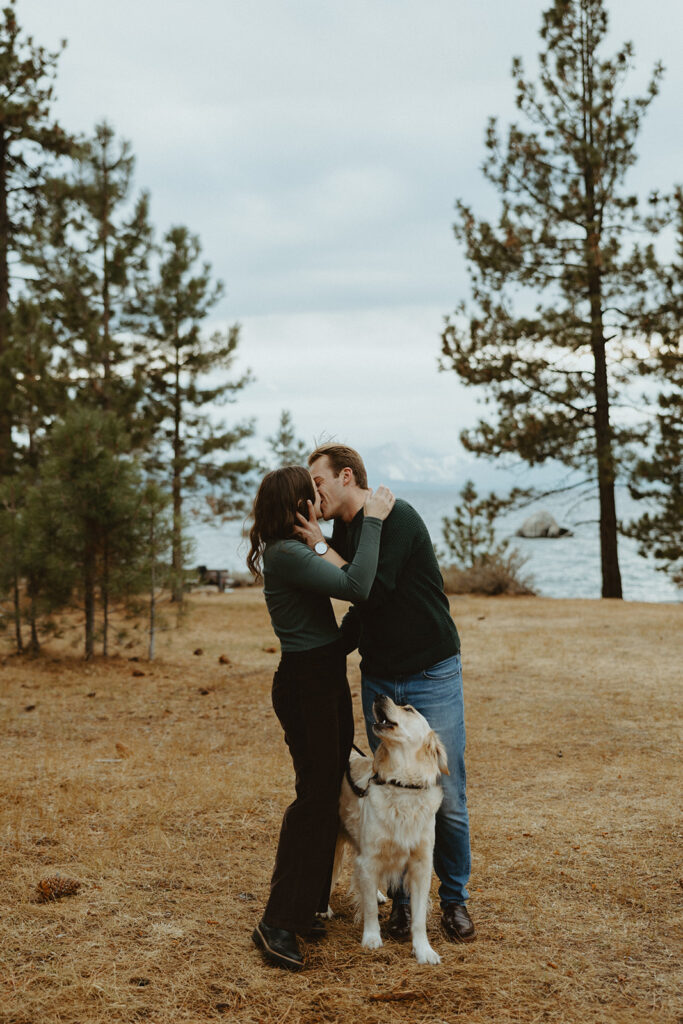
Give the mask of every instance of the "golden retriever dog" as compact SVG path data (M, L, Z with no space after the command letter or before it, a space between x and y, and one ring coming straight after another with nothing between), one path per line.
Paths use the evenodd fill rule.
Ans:
M373 703L374 731L380 742L373 759L352 753L347 774L340 795L340 831L335 857L332 888L338 878L344 847L350 846L355 857L351 890L355 897L363 924L362 946L374 950L382 945L378 915L378 890L402 882L410 896L412 917L412 947L418 963L439 964L440 958L427 941L426 923L435 836L435 814L442 800L440 773L448 774L446 754L441 742L424 717L410 705L398 706L388 696L380 696Z

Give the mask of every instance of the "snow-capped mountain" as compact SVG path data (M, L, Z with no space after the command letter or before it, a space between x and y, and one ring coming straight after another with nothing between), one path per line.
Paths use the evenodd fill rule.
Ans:
M505 490L515 486L530 486L529 469L520 463L504 468L499 464L476 458L458 446L458 450L452 453L435 452L419 448L406 447L395 443L388 443L375 448L364 449L361 453L367 468L370 486L376 486L380 483L420 484L424 487L443 488L461 487L470 478L480 490L497 489ZM540 485L539 471L534 471L534 484Z

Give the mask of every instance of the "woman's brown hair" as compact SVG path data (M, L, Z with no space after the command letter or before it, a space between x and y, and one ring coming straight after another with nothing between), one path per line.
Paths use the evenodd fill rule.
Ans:
M299 466L287 466L267 473L260 485L254 501L252 513L253 521L249 536L251 546L247 559L247 566L257 580L261 575L262 559L265 546L268 541L283 539L290 539L295 536L294 529L298 525L296 515L298 511L307 514L307 500L315 502L316 498L314 487L310 473L306 468Z

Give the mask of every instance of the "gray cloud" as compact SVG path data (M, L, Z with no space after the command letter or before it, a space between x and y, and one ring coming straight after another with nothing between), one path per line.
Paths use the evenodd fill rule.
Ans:
M436 374L440 321L469 290L463 259L451 235L455 197L494 212L497 200L480 175L486 118L496 113L504 124L516 113L509 71L512 55L521 54L533 75L541 12L551 0L259 0L59 0L19 0L19 19L41 44L52 46L64 35L70 43L60 62L57 111L67 126L87 132L104 115L132 142L138 159L137 184L151 190L153 218L160 229L182 222L201 235L207 257L228 288L217 317L244 321L242 362L252 364L260 376L239 407L264 419L263 433L272 430L281 406L290 407L309 436L315 423L338 432L347 415L381 440L419 433L435 444L452 445L459 426L473 419L472 399L450 378ZM669 67L663 90L645 122L633 185L670 187L683 165L679 124L683 76L679 54L683 8L678 0L612 0L613 48L627 37L635 40L638 69L630 89L641 89L656 58ZM353 368L350 353L366 360ZM395 415L402 402L408 415Z

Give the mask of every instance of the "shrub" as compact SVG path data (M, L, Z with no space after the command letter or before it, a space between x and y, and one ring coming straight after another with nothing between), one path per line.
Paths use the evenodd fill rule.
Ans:
M480 559L468 568L462 569L452 565L442 569L446 594L523 595L534 595L533 577L520 575L526 560L515 548L513 550L502 555L496 554Z
M487 498L480 498L472 481L467 481L460 493L460 502L454 509L453 517L443 517L443 537L447 549L445 555L437 552L442 561L453 560L456 564L448 564L442 571L446 593L454 594L473 593L488 594L534 595L532 578L519 575L527 560L516 548L510 549L508 539L496 542L494 529L496 520L502 511L514 505L516 501L528 492L514 490L505 498L501 498L492 492Z

